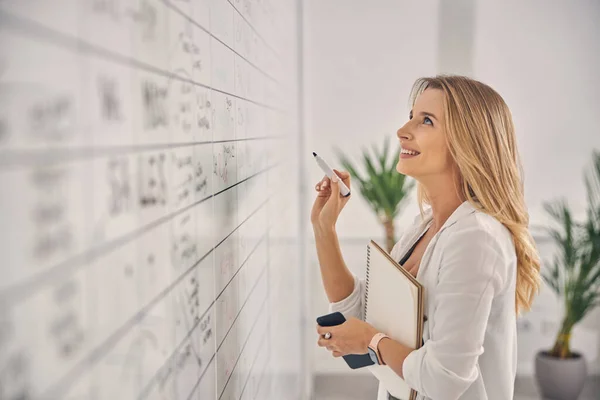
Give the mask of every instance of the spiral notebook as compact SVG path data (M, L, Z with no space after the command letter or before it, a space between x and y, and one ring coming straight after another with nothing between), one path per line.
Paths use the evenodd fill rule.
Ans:
M364 316L365 321L395 340L413 349L418 349L422 345L424 310L423 301L424 291L423 286L406 270L375 242L371 240L367 247L367 264L365 285ZM367 367L389 393L396 398L404 400L414 400L417 394L389 366L373 365Z

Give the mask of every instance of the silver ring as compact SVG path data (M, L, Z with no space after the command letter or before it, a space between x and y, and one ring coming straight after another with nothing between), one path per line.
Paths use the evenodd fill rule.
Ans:
M329 332L327 332L324 336L325 339L330 339L331 337L331 333Z

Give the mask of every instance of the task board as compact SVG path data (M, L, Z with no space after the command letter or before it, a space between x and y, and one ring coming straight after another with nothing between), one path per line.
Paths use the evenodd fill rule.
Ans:
M293 171L297 160L297 42L296 1L254 0L1 0L0 5L0 274L0 399L271 399L293 398L302 380L301 329L302 298L299 287L297 202L298 177Z

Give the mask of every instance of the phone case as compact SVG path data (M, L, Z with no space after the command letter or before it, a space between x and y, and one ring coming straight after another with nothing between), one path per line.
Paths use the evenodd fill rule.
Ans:
M346 355L342 357L351 369L356 369L364 367L371 365L375 365L368 353L364 354L352 354ZM346 321L345 317L339 312L335 312L317 318L317 323L321 326L334 326L342 324Z

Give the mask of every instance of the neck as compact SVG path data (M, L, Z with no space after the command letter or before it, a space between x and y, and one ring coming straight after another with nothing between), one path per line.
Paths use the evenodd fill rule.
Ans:
M434 233L438 232L451 215L464 201L464 200L459 194L453 180L449 179L441 179L436 182L425 183L421 182L429 200L431 208L433 220L432 228Z

